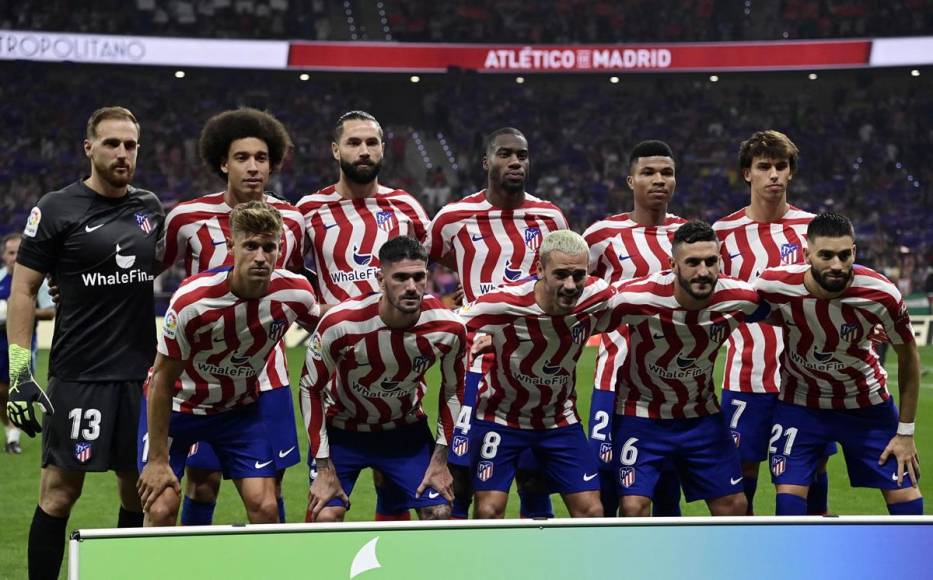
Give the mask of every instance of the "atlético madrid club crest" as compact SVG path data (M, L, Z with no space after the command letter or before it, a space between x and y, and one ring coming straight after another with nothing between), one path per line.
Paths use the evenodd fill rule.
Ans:
M269 336L270 340L277 341L282 338L286 331L288 326L287 320L283 319L278 319L273 321L269 329Z
M605 442L601 443L599 453L600 460L604 463L611 463L613 454L612 451L612 443Z
M800 244L792 243L783 243L780 249L781 265L795 264L799 262L799 255L801 248Z
M621 467L618 472L619 476L619 482L624 488L628 488L632 486L635 482L635 469L632 467Z
M379 229L387 232L392 230L395 224L395 217L393 211L380 211L376 213L377 226Z
M477 476L479 480L484 482L488 480L492 477L493 473L494 464L490 461L482 461L478 463L477 472Z
M723 322L719 322L711 325L708 331L711 343L722 343L727 338L728 328L727 324Z
M540 228L536 227L528 227L524 233L524 240L528 249L532 251L537 251L541 244L542 240L542 236Z
M413 371L420 374L425 372L430 366L432 359L429 357L423 355L419 355L413 359L412 365Z
M779 476L783 474L786 468L786 457L782 455L773 455L771 458L771 469L772 473L775 477Z
M453 437L452 445L452 449L455 455L462 457L468 452L469 446L467 437L461 435L457 435Z
M87 463L91 459L92 455L92 444L87 442L80 442L75 444L75 449L74 456L78 462L83 463Z

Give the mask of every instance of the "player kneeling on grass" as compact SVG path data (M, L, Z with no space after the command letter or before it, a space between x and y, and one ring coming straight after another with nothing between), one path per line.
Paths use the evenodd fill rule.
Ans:
M906 303L895 285L874 270L855 264L856 249L852 224L846 217L828 212L811 220L807 232L806 263L766 269L754 285L772 310L767 321L783 328L784 348L781 358L781 388L774 414L770 447L770 466L777 493L776 515L805 515L809 486L827 443L838 441L843 449L850 481L853 486L879 488L892 515L922 515L924 503L918 486L919 462L914 436L919 390L920 362ZM886 387L887 375L870 343L875 326L880 324L898 356L899 413Z
M343 302L326 313L309 343L305 375L301 381L303 408L309 409L306 420L310 443L310 457L316 459L317 475L309 490L309 521L342 521L348 506L348 498L362 469L368 467L376 469L407 494L407 508L414 508L422 519L448 519L453 496L452 477L447 465L448 444L459 409L458 393L462 393L465 364L466 329L460 319L437 298L424 294L427 277L427 253L418 241L401 235L383 244L378 253L381 268L377 275L381 292ZM432 365L440 364L441 382L436 439L432 441L421 402L426 391L425 374Z
M172 298L159 339L158 351L147 387L140 422L138 449L141 474L137 485L146 516L146 526L175 524L180 502L179 482L191 444L201 441L210 442L219 458L224 476L233 479L245 505L249 523L275 523L279 520L275 489L275 454L256 403L259 376L271 352L293 321L313 330L321 312L310 284L303 276L273 268L277 260L283 225L280 213L263 201L239 203L230 214L231 237L226 241L233 255L234 265L204 272L184 281Z

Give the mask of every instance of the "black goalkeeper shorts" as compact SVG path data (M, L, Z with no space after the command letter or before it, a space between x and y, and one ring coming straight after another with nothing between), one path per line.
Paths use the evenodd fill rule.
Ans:
M142 387L142 382L111 382L99 383L63 381L51 378L47 392L55 411L53 416L46 415L43 421L43 446L42 467L52 465L67 470L97 472L137 470L136 445Z

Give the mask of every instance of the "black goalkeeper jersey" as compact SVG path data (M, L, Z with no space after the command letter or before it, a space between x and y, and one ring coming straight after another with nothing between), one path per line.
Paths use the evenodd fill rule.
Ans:
M66 381L111 382L144 380L154 358L156 339L154 316L153 280L158 268L156 245L163 235L164 211L158 198L151 192L130 187L123 197L115 199L98 194L80 181L44 195L29 216L16 262L40 272L50 274L60 289L60 299L54 323L54 332L49 361L49 376Z

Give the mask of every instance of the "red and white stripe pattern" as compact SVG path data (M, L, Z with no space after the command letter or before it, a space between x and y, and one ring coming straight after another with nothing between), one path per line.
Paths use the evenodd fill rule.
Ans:
M432 365L440 364L441 378L436 443L446 445L451 437L463 390L466 338L463 322L438 299L430 295L424 296L420 318L414 326L403 330L392 329L386 326L379 314L380 294L372 294L342 303L328 311L310 340L306 362L306 372L301 381L302 408L307 410L304 417L314 457L329 457L329 447L325 425L352 431L372 432L390 430L425 418L421 403L427 389L425 374Z
M233 264L233 257L225 242L230 235L229 213L233 210L224 200L224 192L218 192L180 203L171 210L166 218L164 248L162 263L166 268L183 259L185 272L190 276L209 269ZM297 272L303 271L303 247L305 232L304 220L296 207L265 193L263 200L280 212L285 226L279 260L275 266Z
M205 272L187 279L172 296L158 341L158 351L165 356L188 362L175 387L173 410L197 415L212 414L253 402L259 394L260 373L265 372L269 356L293 322L297 321L307 328L315 327L321 312L310 284L303 276L281 269L273 271L267 294L259 299L246 300L233 295L228 280L229 271Z
M538 255L538 249L544 237L552 231L568 228L567 221L559 208L553 204L526 193L523 205L515 209L499 209L488 203L484 190L458 201L448 204L439 211L430 225L427 246L432 260L439 261L446 256L452 256L464 291L465 302L471 302L503 284L517 281L533 274Z
M519 429L550 429L579 423L576 407L575 379L577 361L591 334L604 331L608 328L610 313L608 302L615 292L604 280L589 276L575 310L566 316L546 315L537 304L534 297L535 278L501 287L464 306L460 311L469 331L491 335L493 354L484 366L484 378L480 387L476 411L476 418Z
M746 209L740 210L716 222L713 226L721 243L722 273L741 280L752 282L767 268L804 262L805 236L808 224L816 216L789 205L782 219L768 223L755 222L746 215ZM779 328L760 323L741 325L730 338L723 384L724 390L758 393L777 393L780 385L778 362L783 344Z
M319 296L324 303L336 304L355 297L379 291L375 275L379 268L378 252L384 242L400 235L406 235L424 242L429 220L421 204L410 194L403 190L380 186L377 193L371 197L352 199L343 198L336 190L336 185L331 185L315 193L302 197L297 206L304 217L309 243L319 280Z
M589 268L592 275L602 278L612 284L669 269L674 232L688 220L668 213L660 226L644 226L634 221L629 214L618 214L599 221L589 227L583 234L590 248ZM601 335L597 357L594 381L594 389L614 391L617 373L628 353L628 329L624 326L621 330L608 332Z
M162 262L165 267L170 267L182 259L186 275L191 276L210 269L233 265L233 256L226 244L226 239L231 236L229 216L232 209L224 200L224 192L218 192L180 203L171 210L166 219ZM303 272L303 247L305 232L304 221L298 209L286 202L265 193L263 201L277 209L282 216L284 228L277 267L297 272ZM260 376L260 390L265 391L289 386L289 381L284 341L270 355L267 367Z
M678 419L699 417L717 413L719 408L713 383L713 372L717 354L734 329L760 305L757 294L749 283L722 276L718 279L710 304L701 310L688 310L682 307L674 296L677 279L673 272L665 271L623 283L612 303L615 311L629 327L629 355L625 360L619 373L616 400L616 414L655 419Z
M886 386L887 373L881 365L868 337L875 326L881 324L893 344L909 344L915 340L906 304L896 286L879 273L862 266L854 266L854 280L840 297L831 300L817 298L807 290L803 281L810 266L803 264L765 270L755 284L763 300L772 306L770 318L784 329L784 347L781 359L782 388L779 397L785 402L821 409L845 409L869 407L883 402L890 397Z

